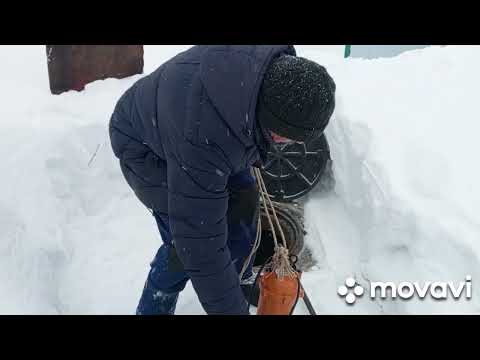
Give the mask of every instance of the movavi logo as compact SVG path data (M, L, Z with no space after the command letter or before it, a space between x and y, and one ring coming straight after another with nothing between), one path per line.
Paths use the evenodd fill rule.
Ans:
M458 299L463 297L467 300L470 300L472 296L472 277L468 274L463 281L457 283L451 282L441 282L437 281L433 282L427 281L422 283L418 282L402 282L398 284L389 281L385 282L370 282L370 298L374 299L378 298L383 299L393 299L400 298L406 300L416 297L422 299L429 297L436 300L445 300L449 298ZM345 285L338 287L338 295L345 298L346 304L353 305L358 297L362 296L364 292L364 288L356 282L353 277L346 278Z

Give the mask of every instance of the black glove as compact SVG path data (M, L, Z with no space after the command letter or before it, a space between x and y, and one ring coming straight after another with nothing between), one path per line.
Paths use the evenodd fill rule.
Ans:
M258 217L259 205L259 193L256 183L251 186L243 189L230 189L230 196L227 217L229 223L239 223L243 221L247 224L251 224Z

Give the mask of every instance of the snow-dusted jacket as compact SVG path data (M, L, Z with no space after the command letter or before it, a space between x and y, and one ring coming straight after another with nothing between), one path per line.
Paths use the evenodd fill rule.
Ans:
M247 306L239 284L238 274L232 261L227 243L227 221L226 216L229 200L229 178L265 158L266 142L255 121L255 109L259 90L266 68L274 57L283 53L295 55L294 47L286 45L216 45L212 46L195 46L169 60L152 73L136 82L119 100L110 123L110 135L114 154L122 160L123 150L131 142L140 142L153 151L145 154L147 163L152 164L150 169L129 182L141 181L144 186L136 194L155 211L168 214L176 251L206 312L210 314L247 314Z

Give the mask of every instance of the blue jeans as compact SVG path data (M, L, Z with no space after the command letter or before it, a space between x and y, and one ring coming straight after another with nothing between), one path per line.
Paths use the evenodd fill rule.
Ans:
M171 257L169 255L173 248L172 237L169 226L168 215L152 212L155 218L162 238L163 244L159 249L154 259L150 264L151 268L148 275L136 312L137 315L173 315L175 310L179 294L185 287L189 279L187 273L182 270L172 270ZM238 272L240 273L245 261L251 250L255 241L257 224L255 219L247 225L244 220L237 223L229 224L228 229L228 238L227 242L231 253L233 263L234 263ZM254 258L252 258L242 278L247 280L253 276L252 270Z

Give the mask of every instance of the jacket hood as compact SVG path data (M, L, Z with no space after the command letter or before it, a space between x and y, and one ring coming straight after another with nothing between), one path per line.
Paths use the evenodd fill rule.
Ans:
M200 73L201 79L210 100L236 137L247 147L257 145L261 154L268 148L268 140L260 135L264 133L257 124L255 112L259 90L266 70L272 59L279 55L286 54L296 56L296 51L292 45L216 45L208 47L202 57Z

